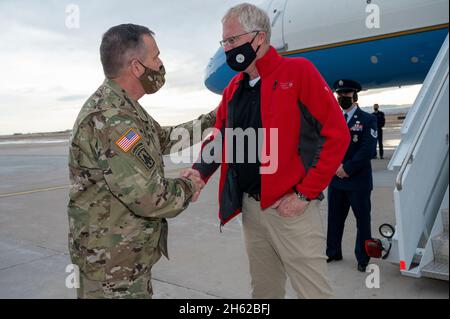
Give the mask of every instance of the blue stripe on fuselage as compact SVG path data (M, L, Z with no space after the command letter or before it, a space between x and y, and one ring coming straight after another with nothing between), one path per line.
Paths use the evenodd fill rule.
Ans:
M285 54L286 57L305 57L314 63L330 86L339 79L351 79L359 82L366 89L381 88L417 84L423 82L448 33L448 28L412 34L329 48L295 54ZM219 95L236 73L228 67L223 49L219 49L208 65L205 82L206 87ZM377 63L372 62L377 59Z

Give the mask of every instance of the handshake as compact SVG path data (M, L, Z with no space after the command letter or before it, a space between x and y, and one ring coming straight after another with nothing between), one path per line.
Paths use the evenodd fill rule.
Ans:
M193 191L193 196L191 200L192 202L196 202L198 199L203 188L204 188L205 184L202 179L199 172L196 170L189 168L185 169L183 169L180 174L180 177L186 178L190 180L194 186Z

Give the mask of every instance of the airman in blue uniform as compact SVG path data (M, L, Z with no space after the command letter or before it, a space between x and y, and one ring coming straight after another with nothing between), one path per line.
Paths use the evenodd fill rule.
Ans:
M365 250L365 241L371 238L371 194L373 187L371 160L376 155L377 133L377 118L372 115L361 110L357 105L358 93L362 89L359 83L349 80L339 80L334 85L334 89L337 93L339 102L346 118L351 136L351 142L342 164L336 173L328 189L328 217L327 250L328 262L342 260L342 250L341 245L346 217L351 207L356 218L357 224L357 235L355 247L355 252L359 271L365 272L370 259Z

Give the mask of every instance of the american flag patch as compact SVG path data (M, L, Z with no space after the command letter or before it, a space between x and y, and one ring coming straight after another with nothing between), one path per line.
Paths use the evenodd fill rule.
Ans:
M122 150L127 153L141 138L142 137L133 130L134 129L130 129L129 131L117 140L115 144Z

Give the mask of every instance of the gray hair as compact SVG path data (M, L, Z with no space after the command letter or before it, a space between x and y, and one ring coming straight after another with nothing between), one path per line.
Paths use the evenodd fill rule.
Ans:
M110 79L119 76L122 70L131 59L136 58L144 58L146 47L142 37L145 35L154 36L154 32L144 26L129 24L122 24L111 28L103 35L100 50L101 60L105 76Z
M221 23L223 23L231 18L237 18L239 22L246 32L259 31L264 31L266 34L266 42L270 45L271 33L271 24L270 19L267 13L263 10L256 6L252 4L247 3L243 3L233 7L229 9L223 18Z

